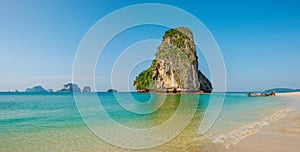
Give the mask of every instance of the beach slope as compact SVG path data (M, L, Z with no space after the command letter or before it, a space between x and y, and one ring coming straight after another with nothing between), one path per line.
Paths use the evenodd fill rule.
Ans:
M300 103L300 92L293 93L281 93L276 96L281 96L291 98L296 102L292 106L294 107L294 111L288 113L286 117L260 130L258 133L248 137L243 140L238 144L230 149L231 152L254 152L252 151L261 152L296 152L300 151L300 111L299 107Z

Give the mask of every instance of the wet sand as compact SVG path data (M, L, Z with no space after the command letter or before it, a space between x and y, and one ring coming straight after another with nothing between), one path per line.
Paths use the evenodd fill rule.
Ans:
M274 123L265 127L260 130L255 134L248 137L243 140L238 144L232 147L229 151L232 152L254 152L252 151L259 152L296 152L300 151L300 107L299 109L300 101L300 91L295 93L289 93L277 94L277 96L283 96L295 99L295 104L293 104L295 110L288 113L285 117Z

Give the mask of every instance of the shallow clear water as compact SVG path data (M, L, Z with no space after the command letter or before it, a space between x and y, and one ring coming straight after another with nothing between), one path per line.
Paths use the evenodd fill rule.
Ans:
M155 151L200 150L205 150L216 147L212 141L216 137L236 129L244 125L261 119L281 109L288 107L289 103L285 97L264 97L252 98L246 97L246 94L238 93L226 94L223 106L218 118L212 127L203 135L199 135L199 126L209 102L210 95L182 94L168 94L167 96L160 94L116 93L98 93L98 96L107 114L117 122L122 125L130 128L141 129L151 128L163 124L170 119L177 109L180 102L184 102L188 103L193 100L197 100L198 105L193 118L188 125L180 134L170 141L153 149L146 149L149 151ZM101 150L108 151L129 151L129 149L120 148L107 143L96 135L87 127L79 113L72 93L48 93L44 94L34 93L0 93L0 151L97 151ZM95 120L95 125L106 126L110 127L104 116L104 111L94 114L95 107L91 93L83 93L78 95L85 102L82 110L86 112L86 117L90 120ZM184 116L193 110L189 107L185 107L177 121L178 125L181 123ZM143 106L133 103L133 98L139 101ZM128 111L128 108L140 114ZM126 106L125 108L120 105L119 102ZM171 130L175 128L176 123L173 128L168 128Z

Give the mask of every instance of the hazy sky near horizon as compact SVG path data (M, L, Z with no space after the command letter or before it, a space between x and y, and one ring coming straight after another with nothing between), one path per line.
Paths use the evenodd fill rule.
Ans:
M112 12L126 6L148 2L168 4L182 9L192 14L204 23L216 40L222 52L225 63L227 75L227 91L244 91L261 90L278 87L300 88L300 72L299 68L300 62L300 2L296 0L270 0L262 1L258 0L234 1L140 1L104 0L98 1L24 0L0 0L0 69L1 73L0 86L0 91L5 91L17 89L21 90L37 85L41 85L48 89L60 89L63 84L72 81L72 73L73 63L77 48L85 34L99 19ZM102 91L109 89L111 80L110 73L111 67L115 60L122 51L131 45L142 40L153 39L160 40L168 28L154 25L146 25L132 28L122 32L106 46L106 56L100 57L95 75L97 90ZM150 61L140 64L134 68L129 79L133 80L137 73L149 66ZM200 68L209 78L210 73L205 61L198 49ZM143 50L156 52L158 44ZM123 90L122 86L115 85L114 89ZM125 78L121 75L116 78L121 81ZM80 88L88 84L79 83Z

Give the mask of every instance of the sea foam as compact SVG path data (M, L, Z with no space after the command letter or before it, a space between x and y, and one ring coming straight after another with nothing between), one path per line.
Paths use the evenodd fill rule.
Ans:
M291 106L290 108L283 109L279 111L278 111L273 114L262 119L258 121L253 122L242 127L238 129L225 134L219 136L213 139L215 140L211 141L214 143L219 143L223 144L226 148L226 149L230 149L232 146L237 144L243 139L251 135L256 133L257 131L265 126L266 126L279 120L280 119L285 117L287 113L294 110Z

